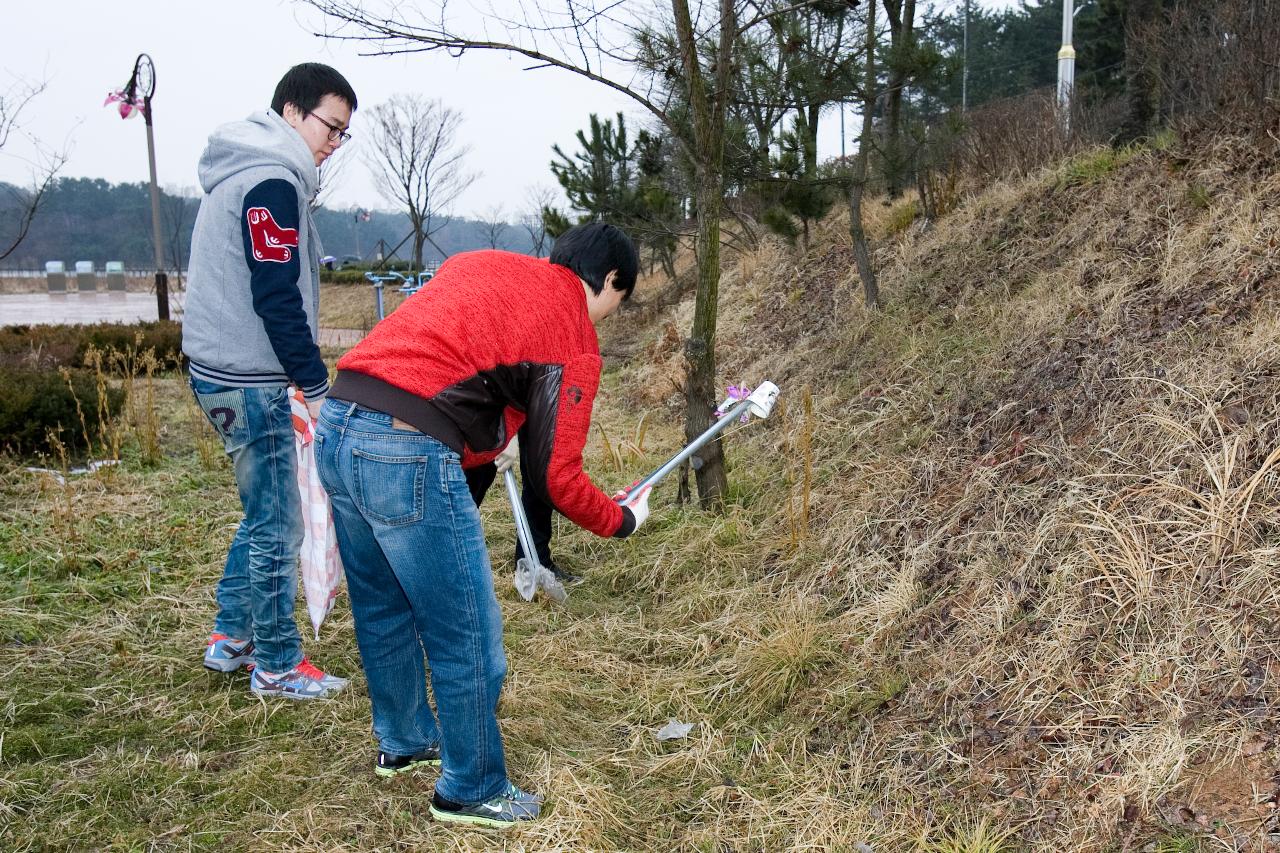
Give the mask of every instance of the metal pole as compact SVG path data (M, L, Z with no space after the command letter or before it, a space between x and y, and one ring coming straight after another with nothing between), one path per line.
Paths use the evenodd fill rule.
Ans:
M962 63L962 112L967 112L967 94L969 73L968 52L969 32L970 0L965 0L964 8Z
M144 117L146 125L146 133L150 178L150 190L155 266L155 283L158 317L161 321L170 319L168 299L167 275L164 269L160 211L160 197L157 176L151 105L151 100L149 96L144 100Z
M514 473L510 468L503 474L505 486L512 508L517 534L518 541L527 559L534 563L538 561L537 552L522 504Z
M637 494L646 487L651 487L709 442L735 419L742 415L752 406L751 399L744 399L737 403L703 433L652 473L626 490L626 496L618 500L618 503L626 503L630 496Z
M841 149L841 161L843 165L846 156L845 139L845 103L842 99L840 102L840 127Z
M1071 132L1071 113L1074 90L1074 77L1075 51L1072 44L1073 0L1063 0L1063 29L1062 46L1058 54L1058 105L1060 113L1060 123L1064 136L1069 136Z

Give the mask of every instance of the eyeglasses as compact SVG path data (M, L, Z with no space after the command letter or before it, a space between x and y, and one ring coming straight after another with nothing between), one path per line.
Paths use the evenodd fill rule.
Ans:
M328 140L332 142L337 142L342 145L351 139L351 134L345 131L340 127L333 124L313 112L308 112L307 115L315 118L329 129Z

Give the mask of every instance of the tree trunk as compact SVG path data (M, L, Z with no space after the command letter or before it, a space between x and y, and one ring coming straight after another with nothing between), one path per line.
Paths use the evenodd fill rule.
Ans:
M712 421L718 397L716 389L715 340L718 301L720 220L723 198L723 161L725 113L732 67L732 47L736 24L734 0L720 0L720 37L714 67L715 78L710 96L698 53L687 0L672 0L673 15L689 92L696 177L695 194L698 220L697 253L698 278L692 327L686 346L686 437L689 442L703 433ZM727 485L722 446L718 439L705 446L693 460L700 505L705 509L720 507Z
M902 114L903 94L908 75L908 67L914 42L915 0L887 0L884 5L889 12L891 35L891 62L889 70L884 150L886 179L889 196L894 199L901 195L905 184L907 168L902 126Z
M872 120L876 99L875 45L876 0L867 0L866 63L862 102L863 123L860 135L859 150L847 188L850 221L849 225L857 269L863 285L866 305L873 310L879 307L878 283L871 262L869 245L862 218L862 202L867 178L869 150L872 142Z
M710 426L718 400L714 351L718 303L721 188L722 179L700 168L697 191L700 215L698 220L697 253L698 275L692 331L686 345L687 369L686 394L686 441L692 441ZM713 508L721 504L727 484L721 442L717 439L700 450L694 461L699 500L702 508Z
M413 270L421 270L423 267L423 248L426 240L426 236L421 222L412 222L413 232L413 243L412 264Z
M805 142L805 153L804 173L806 178L811 180L817 178L817 165L818 129L822 104L811 104L806 110L805 128L807 135Z
M1159 0L1129 0L1125 15L1125 37L1124 68L1126 83L1127 116L1115 139L1115 145L1125 145L1148 136L1152 129L1156 112L1156 83L1150 39L1150 27L1159 9Z

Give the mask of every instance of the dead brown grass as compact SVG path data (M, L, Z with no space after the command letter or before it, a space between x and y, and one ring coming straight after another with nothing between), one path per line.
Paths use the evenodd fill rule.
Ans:
M1160 830L1208 833L1235 850L1269 845L1276 786L1266 769L1253 770L1257 798L1198 812L1187 797L1249 744L1274 756L1278 604L1270 570L1277 552L1280 364L1274 297L1265 286L1279 281L1280 183L1275 173L1238 185L1256 153L1232 139L1193 156L1175 149L1089 154L1050 172L997 185L927 232L880 244L877 258L890 308L874 317L862 309L838 228L829 235L835 249L798 266L781 257L759 259L753 281L726 304L720 325L725 376L771 377L787 388L814 382L815 476L812 514L823 521L800 553L779 559L789 580L835 607L830 631L853 680L827 694L875 711L866 718L819 711L817 732L834 742L843 730L861 731L859 759L887 800L906 802L921 791L989 816L1033 850L1106 850ZM856 686L860 675L896 671L909 682L901 694L880 705ZM774 435L772 449L785 451L788 437Z
M1280 544L1280 320L1273 296L1280 187L1273 177L1238 180L1249 151L1224 141L1219 151L1140 150L1113 161L1099 155L989 190L928 230L911 229L876 250L889 308L872 316L861 307L841 222L825 222L805 257L767 246L737 262L722 283L721 372L724 384L774 379L788 395L771 420L736 430L727 440L732 487L725 513L712 517L673 502L674 484L661 487L644 534L618 544L558 525L556 558L589 578L563 608L523 605L508 586L511 528L498 493L485 506L512 666L501 714L513 777L551 797L547 819L503 837L436 826L425 814L432 773L380 785L369 772L368 714L344 606L314 651L320 663L357 676L352 693L322 707L282 708L248 699L242 682L206 681L193 664L208 623L220 552L237 517L228 475L188 435L186 413L161 422L168 463L145 473L130 467L58 488L9 466L0 471L0 625L11 641L0 649L4 741L0 836L13 849L90 848L353 850L1005 851L1264 850L1274 843L1280 619L1273 568ZM606 489L627 483L614 450L631 441L621 466L641 473L679 445L680 338L689 324L687 299L642 326L612 321L603 345L638 354L607 376L586 460ZM659 742L653 735L671 717L695 724L687 739ZM160 393L178 410L180 387Z

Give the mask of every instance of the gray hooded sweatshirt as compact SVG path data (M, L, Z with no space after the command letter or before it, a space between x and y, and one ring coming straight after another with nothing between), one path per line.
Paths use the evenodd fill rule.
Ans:
M198 165L204 195L194 227L183 329L183 351L189 358L192 377L230 387L277 387L294 383L310 401L321 397L328 391L328 374L317 345L318 259L323 251L309 210L319 186L313 154L302 138L279 114L267 109L215 130Z

